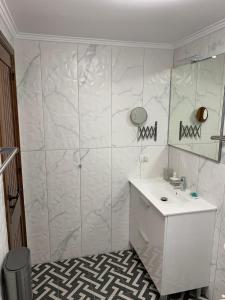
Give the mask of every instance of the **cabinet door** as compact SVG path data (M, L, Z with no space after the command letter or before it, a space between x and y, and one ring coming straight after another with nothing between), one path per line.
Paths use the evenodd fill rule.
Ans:
M143 263L150 275L158 290L161 291L162 269L163 259L164 237L165 219L144 196L131 185L131 194L130 217L130 241Z
M215 211L210 211L208 212L204 212L181 215L176 215L168 217L166 236L164 263L163 276L162 293L166 294L170 294L204 287L209 285L210 270L210 266L212 254L213 240L215 217Z

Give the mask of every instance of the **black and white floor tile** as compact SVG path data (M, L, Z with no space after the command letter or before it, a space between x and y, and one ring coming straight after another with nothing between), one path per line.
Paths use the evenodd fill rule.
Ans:
M33 284L33 300L46 300L50 299L59 300L127 300L158 300L160 296L152 281L138 257L134 252L129 250L81 258L72 259L51 263L42 264L34 266L32 270ZM190 298L190 295L185 295L186 300Z

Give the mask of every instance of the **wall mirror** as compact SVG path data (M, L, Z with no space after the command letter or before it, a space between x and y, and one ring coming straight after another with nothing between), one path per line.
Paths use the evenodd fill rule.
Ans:
M169 131L168 144L175 147L180 148L216 161L220 161L221 155L222 142L217 140L212 140L211 136L220 136L223 134L224 114L225 60L225 53L211 58L196 62L178 66L172 70L171 83L170 116L169 123Z

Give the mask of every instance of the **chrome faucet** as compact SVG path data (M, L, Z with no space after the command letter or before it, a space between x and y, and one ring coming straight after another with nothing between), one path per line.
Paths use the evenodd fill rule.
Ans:
M185 191L187 187L187 181L185 176L182 176L179 181L176 181L178 182L174 185L174 189L180 189L181 191Z
M185 176L182 176L180 179L180 189L181 191L185 191L187 187L187 181Z

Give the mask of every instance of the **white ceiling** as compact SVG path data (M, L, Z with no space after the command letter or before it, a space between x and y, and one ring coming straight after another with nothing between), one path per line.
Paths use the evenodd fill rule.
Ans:
M20 32L36 34L64 35L74 37L105 39L142 42L167 43L173 43L212 24L225 18L225 0L6 0L7 5Z

